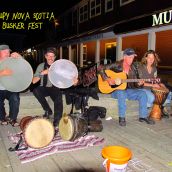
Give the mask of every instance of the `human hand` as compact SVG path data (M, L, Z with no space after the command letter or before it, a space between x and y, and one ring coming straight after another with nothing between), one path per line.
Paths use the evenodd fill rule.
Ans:
M47 75L48 73L48 69L44 69L46 70L41 71L40 75Z
M109 85L115 85L115 80L110 78L109 78L105 81L107 81Z
M74 77L73 81L73 85L76 86L78 82L79 81L77 77Z
M140 86L144 85L145 81L144 83L144 80L139 80L138 85Z
M11 76L13 73L14 72L10 69L6 67L6 68L1 71L1 75L4 76Z
M155 88L159 88L162 87L158 84L152 84L152 87Z
M15 52L11 53L10 57L15 58L21 58L21 55L19 53Z

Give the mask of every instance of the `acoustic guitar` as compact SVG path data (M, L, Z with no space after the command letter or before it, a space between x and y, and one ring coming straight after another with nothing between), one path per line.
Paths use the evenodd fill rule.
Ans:
M106 75L110 78L114 79L115 83L115 85L108 85L110 84L106 81L102 79L101 75L98 75L98 87L100 91L100 92L105 93L107 94L112 92L116 90L122 90L126 89L128 81L129 82L136 82L143 81L148 82L159 83L160 81L160 79L159 78L147 79L127 79L127 75L123 72L121 72L117 73L111 70L105 70Z

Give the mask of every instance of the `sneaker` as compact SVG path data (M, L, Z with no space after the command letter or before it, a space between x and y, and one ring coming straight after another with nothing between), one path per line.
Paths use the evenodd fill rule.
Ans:
M17 120L10 120L9 123L13 126L11 127L15 127L19 126L19 122L18 124Z
M119 117L119 125L122 126L126 126L126 121L124 117Z
M8 121L5 119L3 120L1 120L1 125L8 125Z
M155 124L155 121L151 119L148 117L144 118L139 118L139 122L146 122L146 123L151 125Z
M166 107L163 107L162 110L162 116L160 117L165 118L169 118L169 116L168 111Z

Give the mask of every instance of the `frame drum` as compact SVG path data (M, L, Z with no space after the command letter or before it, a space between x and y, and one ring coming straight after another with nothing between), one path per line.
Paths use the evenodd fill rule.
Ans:
M48 74L49 79L51 83L55 86L59 88L68 88L72 86L74 78L78 78L78 72L77 68L74 63L68 60L64 59L59 59L61 60L57 60L50 66Z
M54 129L54 128L50 121L46 119L39 117L35 117L27 116L23 118L22 118L20 122L20 127L23 132L23 134L25 141L27 145L33 148L41 148L46 146L50 144L54 137L55 132Z
M75 115L68 115L70 116L66 116L62 117L59 123L59 133L61 137L63 140L74 141L74 140L87 134L88 128L88 127L87 123L85 119L77 116Z
M23 91L28 88L32 81L33 76L33 72L32 68L28 62L25 59L21 58L10 58L10 57L0 63L0 70L5 69L3 68L8 68L12 70L13 72L13 74L9 76L2 77L0 78L0 82L6 90L13 92L19 92Z

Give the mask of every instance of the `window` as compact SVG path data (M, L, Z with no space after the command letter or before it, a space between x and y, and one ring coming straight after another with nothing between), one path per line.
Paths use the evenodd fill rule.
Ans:
M105 3L105 12L108 12L113 10L113 2L115 1L111 0L106 0Z
M120 0L120 6L122 6L132 2L136 0Z
M77 10L75 10L74 12L73 10L72 17L72 24L73 26L77 25Z
M97 16L101 14L101 0L90 0L90 18Z
M87 20L88 20L88 4L83 5L81 8L80 6L79 13L79 22L81 23Z
M105 43L105 57L109 64L110 63L116 61L116 44L118 43L114 42L108 42L110 43Z

